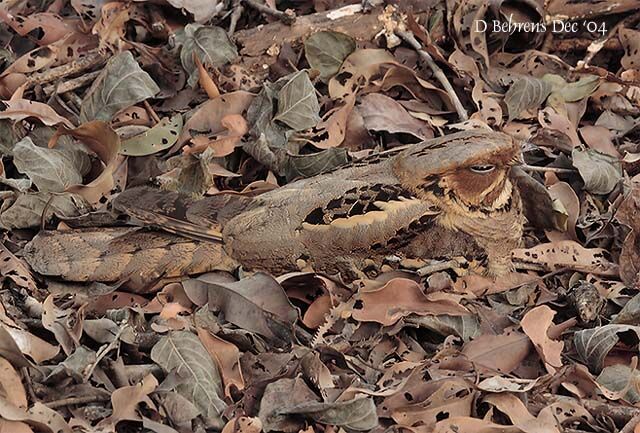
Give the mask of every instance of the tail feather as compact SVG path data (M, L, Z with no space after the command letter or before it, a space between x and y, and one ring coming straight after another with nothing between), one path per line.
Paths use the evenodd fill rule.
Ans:
M118 228L87 229L60 231L44 231L35 236L33 240L24 247L24 258L33 270L43 275L62 278L67 281L112 283L124 281L127 288L135 292L143 292L151 290L163 281L178 279L189 275L218 270L231 271L237 266L236 262L228 256L220 243L194 241L180 236L137 228Z

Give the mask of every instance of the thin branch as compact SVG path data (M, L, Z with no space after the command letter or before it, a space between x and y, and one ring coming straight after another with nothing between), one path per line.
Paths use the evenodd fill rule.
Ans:
M460 262L456 260L449 260L422 267L416 271L418 275L422 277L431 274L449 269L452 269L460 266Z
M420 43L410 31L396 30L396 34L411 46L425 62L433 72L434 76L440 83L451 99L461 121L465 121L468 120L468 115L465 109L448 79L441 68L436 64L431 55L422 49L422 45Z
M146 110L155 123L156 124L160 123L161 120L155 111L148 102L149 101L145 100L144 99L143 104Z
M33 386L32 380L29 371L28 367L20 367L20 371L23 381L25 385L25 389L30 401L35 403L37 400Z
M85 404L97 402L104 402L110 400L110 396L104 395L90 395L92 396L73 397L56 400L44 403L45 405L51 409L54 409L65 406Z
M525 171L532 172L549 172L559 174L573 174L578 171L575 169L564 168L554 167L547 167L533 166L525 164L519 166Z
M244 10L241 0L234 0L233 11L230 18L230 23L228 32L228 36L231 37L235 32L236 27L239 20Z
M77 89L85 86L89 84L96 79L101 72L100 70L96 71L90 72L78 77L69 80L56 85L50 85L45 87L44 91L47 96L49 96L54 93L63 94Z
M67 76L77 74L101 64L106 61L106 56L97 50L89 52L83 57L60 66L48 70L44 72L36 73L32 74L27 80L25 89L28 89L36 85L52 82L58 80Z
M129 323L124 323L120 328L112 341L107 345L102 347L98 352L96 358L94 362L83 376L84 382L88 381L99 363L110 351L114 349L119 342L121 337L125 330L129 328Z
M287 25L291 25L295 22L296 16L294 12L290 8L283 12L283 11L276 10L269 7L254 0L242 0L246 5L266 15L274 17L278 19L282 22Z

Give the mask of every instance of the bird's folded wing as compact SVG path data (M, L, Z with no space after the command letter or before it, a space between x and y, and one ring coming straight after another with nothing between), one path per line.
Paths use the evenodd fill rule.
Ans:
M221 226L233 216L241 211L251 203L251 198L233 194L225 194L208 197L197 201L184 194L166 191L145 186L127 189L116 198L113 203L114 209L130 216L146 224L165 231L194 239L210 241L220 241L222 237L220 232Z

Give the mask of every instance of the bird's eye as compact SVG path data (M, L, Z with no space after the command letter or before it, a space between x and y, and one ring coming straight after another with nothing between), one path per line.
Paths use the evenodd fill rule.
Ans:
M485 165L475 165L470 167L470 171L481 174L485 174L491 172L495 169L494 165L487 164Z

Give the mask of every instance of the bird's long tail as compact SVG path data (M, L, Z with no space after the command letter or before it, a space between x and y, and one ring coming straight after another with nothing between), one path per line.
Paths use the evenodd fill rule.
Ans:
M151 291L163 282L179 279L190 275L217 270L233 270L238 264L227 255L221 243L204 242L162 232L130 227L103 228L41 232L24 248L24 258L34 271L46 276L54 276L67 281L83 282L121 283L129 290L135 292Z

